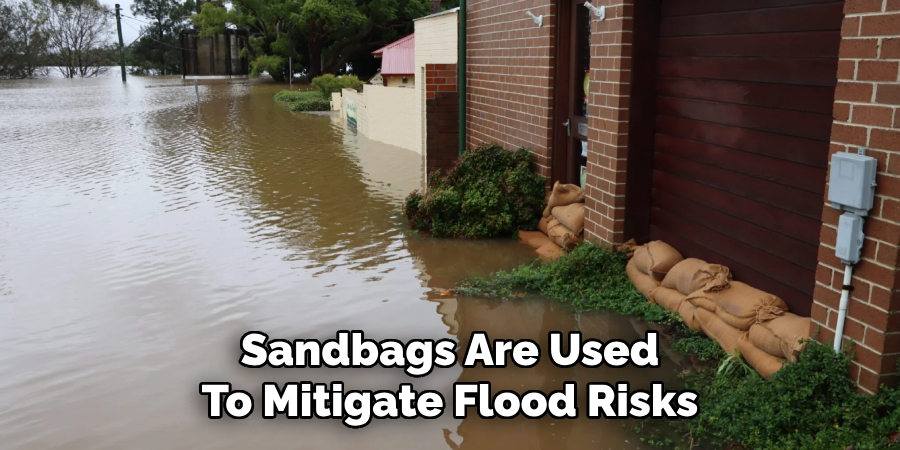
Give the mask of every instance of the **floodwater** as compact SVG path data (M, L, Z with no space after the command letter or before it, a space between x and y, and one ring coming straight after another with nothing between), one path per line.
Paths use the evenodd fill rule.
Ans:
M436 240L408 233L399 207L406 193L422 184L420 155L370 141L345 128L338 118L290 113L271 99L280 87L260 82L203 82L199 112L194 87L176 78L131 78L124 87L115 76L89 80L54 79L0 82L0 446L4 449L168 449L279 448L475 449L640 448L638 437L624 427L628 420L575 420L481 419L472 410L466 420L454 419L450 405L437 420L379 420L360 430L347 429L337 420L263 420L258 407L248 419L208 420L199 382L225 381L259 399L262 382L343 380L345 389L396 389L399 383L412 382L417 390L438 389L450 400L455 381L491 381L495 390L560 389L563 381L630 381L634 390L661 380L674 387L678 358L664 359L660 369L555 367L545 359L534 369L439 368L425 378L410 379L399 369L251 369L238 365L240 336L257 329L276 339L332 338L337 330L363 329L369 338L467 339L473 331L486 331L491 338L528 338L544 343L550 330L581 330L587 337L633 339L644 336L645 326L627 318L603 315L575 316L567 308L540 299L501 301L455 297L443 291L462 279L512 267L535 258L527 248L512 240L483 241Z

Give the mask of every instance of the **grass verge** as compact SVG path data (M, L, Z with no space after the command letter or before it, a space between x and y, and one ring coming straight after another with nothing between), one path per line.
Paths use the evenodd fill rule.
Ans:
M307 91L299 91L283 90L274 95L275 100L281 102L288 103L290 111L329 111L331 107L329 99L323 96L321 92L317 90Z
M607 311L666 326L674 349L712 363L699 366L682 374L686 387L699 393L698 415L692 419L674 420L650 419L641 421L635 429L643 443L664 448L696 448L769 449L798 449L823 450L852 448L856 450L900 448L900 390L885 388L873 396L859 395L846 372L852 356L848 352L837 354L828 346L811 341L797 363L789 363L770 380L763 379L738 357L727 356L714 341L687 328L679 316L648 302L631 284L624 272L627 256L587 242L560 259L549 263L534 262L506 272L499 272L487 279L473 279L462 284L455 290L464 295L503 298L517 298L524 292L530 292L573 305L578 312Z

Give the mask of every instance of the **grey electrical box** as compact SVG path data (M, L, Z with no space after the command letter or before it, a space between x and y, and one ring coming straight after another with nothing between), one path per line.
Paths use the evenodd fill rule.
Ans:
M862 149L859 154L844 152L835 153L832 157L829 183L828 200L834 208L852 212L865 217L873 206L876 181L877 159L864 155Z
M848 212L840 216L835 249L835 255L845 264L856 264L860 259L862 246L864 241L863 224L863 218L856 214Z

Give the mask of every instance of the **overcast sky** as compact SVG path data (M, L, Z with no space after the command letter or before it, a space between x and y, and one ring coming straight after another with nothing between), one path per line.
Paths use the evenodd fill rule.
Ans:
M122 32L125 45L129 44L138 37L140 28L143 24L132 19L122 18ZM132 17L135 17L131 11L132 0L99 0L101 4L108 6L110 11L114 11L114 5L118 2L122 8L122 14ZM113 31L115 34L115 20L112 21ZM138 16L137 19L146 21L146 19Z

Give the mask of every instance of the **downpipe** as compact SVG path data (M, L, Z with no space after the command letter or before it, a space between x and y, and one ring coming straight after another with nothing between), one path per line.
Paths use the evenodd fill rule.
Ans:
M844 274L842 286L842 291L839 306L837 322L835 330L835 336L833 345L835 352L840 352L842 345L844 327L849 303L850 295L853 289L852 282L853 264L846 264Z

